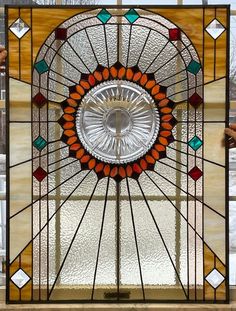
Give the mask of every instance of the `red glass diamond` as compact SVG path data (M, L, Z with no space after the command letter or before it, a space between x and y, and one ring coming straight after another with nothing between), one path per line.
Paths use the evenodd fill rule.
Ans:
M66 40L67 38L67 29L63 28L57 28L55 31L55 39L60 40Z
M196 166L195 167L191 169L188 173L189 176L195 181L197 181L203 174L201 170Z
M201 105L203 101L201 97L196 93L194 93L189 99L189 103L196 109Z
M43 107L43 106L47 101L47 99L39 92L33 99L34 104L39 108Z
M47 176L47 173L43 168L39 167L33 172L33 176L40 182Z
M172 41L176 41L181 39L181 33L180 29L176 28L172 28L174 29L169 29L169 39Z

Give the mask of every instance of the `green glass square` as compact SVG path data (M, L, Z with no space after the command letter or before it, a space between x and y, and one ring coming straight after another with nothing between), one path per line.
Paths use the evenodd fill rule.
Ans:
M97 15L97 17L101 22L105 24L106 23L107 23L109 19L110 19L112 15L105 9L101 9L103 10Z
M189 64L187 68L187 72L188 71L193 74L196 75L199 71L201 67L201 65L197 62L193 60L189 63Z
M201 147L203 143L201 139L199 137L195 136L188 142L190 143L188 143L191 148L196 151Z
M47 71L48 71L48 66L45 60L42 60L38 62L35 64L35 67L39 74L41 74Z
M33 143L34 147L40 151L44 149L44 148L47 144L46 140L40 136L38 136L37 139L35 139Z
M139 14L133 9L131 9L124 15L128 21L132 24L133 23L139 18Z

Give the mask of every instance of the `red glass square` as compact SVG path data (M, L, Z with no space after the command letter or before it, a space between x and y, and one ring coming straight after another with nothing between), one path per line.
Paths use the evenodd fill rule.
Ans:
M169 39L172 41L176 41L181 39L181 33L180 29L176 28L172 28L174 29L169 29Z
M189 103L196 109L201 105L203 101L201 97L196 93L194 93L189 99Z
M47 176L47 173L43 168L39 167L33 172L33 176L40 182Z
M67 29L63 28L57 28L55 31L55 39L60 40L66 40L67 38Z
M39 92L33 99L34 104L39 108L41 108L47 101L47 99Z
M197 181L203 174L201 170L196 166L195 167L191 169L188 173L189 176L195 181Z

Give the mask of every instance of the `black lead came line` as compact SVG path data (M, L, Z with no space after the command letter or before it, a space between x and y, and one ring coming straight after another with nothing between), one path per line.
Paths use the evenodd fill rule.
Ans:
M134 235L136 249L138 262L139 268L140 279L142 288L143 299L145 302L145 293L143 280L142 271L141 263L140 258L138 243L136 231L134 217L132 202L131 198L130 189L128 181L128 179L126 176L126 181L128 193L130 207L132 223Z
M174 269L177 277L180 283L186 298L188 301L188 296L182 282L177 270L174 263L167 246L161 232L154 216L147 199L140 184L138 180L137 179L137 183L139 187L142 194L144 200L152 218L156 228L164 246L169 258Z
M96 190L97 186L99 182L99 179L98 179L94 187L89 199L85 208L83 214L77 227L75 231L72 239L65 255L58 272L51 288L49 292L49 300L52 293L57 281L62 270L64 266L66 260L72 247L79 230L86 214L89 206L92 200L94 194Z
M11 216L10 217L11 220L13 218L22 212L36 203L40 200L47 196L47 195L55 190L62 185L67 182L74 177L84 171L82 170L81 170L77 172L62 182L58 185L42 196L37 199L33 202L29 204L16 213ZM90 170L86 176L91 172Z
M94 296L95 287L97 271L99 258L100 253L101 243L103 232L103 230L105 218L107 204L107 200L109 188L110 178L109 176L108 178L106 190L104 205L102 219L101 227L100 232L98 247L96 261L94 273L93 284L91 296L91 300L93 300Z

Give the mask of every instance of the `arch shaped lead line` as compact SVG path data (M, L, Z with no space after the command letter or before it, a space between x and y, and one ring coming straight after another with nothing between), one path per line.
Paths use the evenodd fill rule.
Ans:
M75 231L72 239L66 253L62 262L60 266L59 270L52 286L49 292L48 299L50 299L52 293L58 279L61 272L63 268L70 251L72 247L79 230L83 221L89 206L92 200L94 194L96 190L97 186L99 182L99 178L96 182L96 183L91 194L86 206L79 223Z
M185 296L188 301L188 296L182 282L178 272L172 259L170 253L163 237L158 225L150 207L147 199L144 193L139 181L137 179L137 183L141 192L146 205L149 211L154 223L159 235L161 239L168 256L171 263L174 269L179 282L181 286Z

